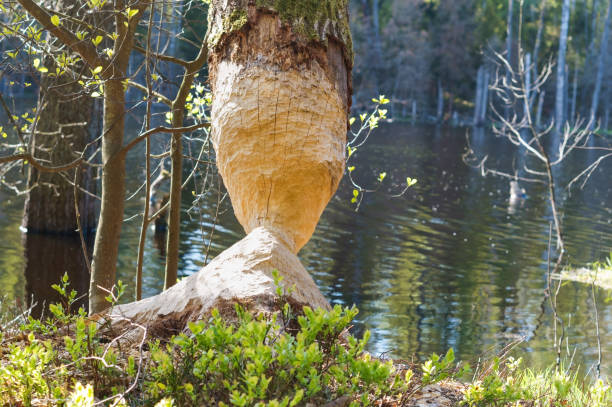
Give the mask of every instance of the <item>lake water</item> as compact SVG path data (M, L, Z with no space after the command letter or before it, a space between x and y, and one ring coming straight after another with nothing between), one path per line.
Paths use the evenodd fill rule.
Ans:
M323 215L313 237L299 255L331 304L356 305L360 310L354 331L371 330L370 352L417 360L453 347L459 359L470 361L493 354L508 344L522 340L513 353L524 357L528 365L543 366L555 360L552 312L544 295L547 283L547 251L550 214L542 185L525 185L528 197L523 204L509 209L509 181L480 175L479 171L466 166L460 158L466 147L466 132L476 150L489 156L490 166L511 171L514 156L510 144L483 131L388 124L378 129L367 145L355 154L355 176L365 186L376 186L379 172L388 173L379 192L366 195L357 212L351 203L352 189L345 178ZM19 227L23 202L6 191L0 191L0 283L7 297L22 300L63 273L60 257L78 256L78 242L47 241L28 244L29 271L25 273L23 238ZM610 176L612 161L603 164L583 190L560 191L567 250L566 260L576 266L604 258L612 248L612 200ZM558 297L559 314L565 325L564 357L575 352L573 362L588 372L597 360L594 312L590 286L577 283L565 283ZM203 267L216 205L216 195L203 204L201 214L183 215L180 269L183 276L193 273ZM611 293L600 290L596 295L603 352L602 373L612 376L612 303L604 301ZM120 252L119 278L128 283L133 282L140 219L125 222ZM207 261L245 235L224 201ZM151 296L163 286L163 259L150 232L147 242L144 275L144 293ZM556 173L564 181L584 167L593 153L583 152ZM407 175L418 179L418 183L399 199L390 197L400 191ZM126 218L140 211L143 199L137 195L126 206ZM133 158L129 174L141 173L141 159ZM83 289L88 285L73 274L74 283ZM189 208L191 196L187 191L184 205Z

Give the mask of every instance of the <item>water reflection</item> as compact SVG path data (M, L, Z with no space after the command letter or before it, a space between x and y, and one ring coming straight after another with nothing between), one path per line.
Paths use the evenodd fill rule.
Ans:
M32 315L36 317L40 317L47 304L57 302L62 302L62 298L51 286L60 282L64 274L67 273L70 283L70 288L76 291L78 300L75 302L73 310L78 309L81 305L87 309L87 294L89 287L89 270L83 253L81 241L79 235L61 235L30 233L24 233L23 237L26 289L26 297L29 306L33 304ZM94 237L90 235L85 237L85 243L88 253L88 258L91 259Z
M466 130L396 125L381 126L367 145L356 152L354 176L366 186L376 185L378 172L388 172L380 192L365 197L357 214L350 202L352 187L345 181L323 215L312 239L299 254L301 259L332 304L358 305L360 311L355 331L372 330L371 351L375 353L389 352L391 356L422 358L453 346L459 358L472 361L487 350L496 350L519 339L526 340L514 351L534 366L542 366L556 358L551 346L554 333L550 308L545 299L548 234L551 218L544 184L523 185L529 198L510 212L509 180L482 176L479 171L466 166L460 158L466 147ZM607 256L612 246L612 200L609 178L612 162L607 162L595 173L585 189L557 190L566 233L567 261L579 265ZM245 235L225 199L211 243L210 239L217 199L216 193L203 203L200 213L187 213L192 197L187 193L184 200L180 250L180 275L196 273L204 264ZM588 370L597 358L593 303L589 286L569 282L562 287L558 302L568 341L564 346L577 353L573 361ZM0 282L23 298L23 256L18 228L22 205L15 200L8 204L5 197L0 207L0 231L4 232L0 247ZM509 155L507 142L481 130L470 135L471 145L480 155L489 154L489 166L513 173L513 162L522 158ZM163 245L151 231L146 242L143 287L144 295L152 295L163 288ZM118 277L133 288L140 217L123 224ZM596 296L604 357L602 372L612 375L612 307L604 302L607 293L601 292ZM578 154L556 174L564 184L588 164L590 151ZM126 204L126 219L138 213L143 207L142 193ZM130 174L145 173L137 150L129 155ZM388 198L402 189L407 175L420 181L400 199ZM138 180L129 185L128 195L140 186ZM37 266L47 270L48 261ZM32 278L44 276L31 272Z

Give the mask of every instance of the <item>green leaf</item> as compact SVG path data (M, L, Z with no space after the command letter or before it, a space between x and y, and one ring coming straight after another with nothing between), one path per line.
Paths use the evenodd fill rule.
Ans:
M94 45L97 46L102 42L103 38L103 36L99 35L95 37L95 38L91 40Z
M379 182L382 182L386 176L386 172L383 172L379 174L379 179L378 177Z
M51 18L51 22L54 26L58 26L60 25L60 21L59 16L55 15L54 14Z

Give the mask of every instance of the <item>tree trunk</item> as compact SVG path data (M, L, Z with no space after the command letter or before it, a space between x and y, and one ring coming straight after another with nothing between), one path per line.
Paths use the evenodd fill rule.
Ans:
M531 75L532 71L531 66L532 63L531 58L531 54L527 53L525 56L523 72L525 73L525 91L524 110L524 114L526 118L529 114L530 108L531 90L532 80Z
M513 41L512 37L513 35L513 8L514 0L508 0L507 28L506 45L506 56L508 64L512 67L514 66L513 59L513 55L512 51ZM504 115L506 120L508 120L510 115L510 110L509 106L505 106L504 111ZM511 84L511 72L507 70L506 75L506 83Z
M555 132L559 136L565 123L565 88L566 80L565 75L567 43L570 5L569 0L563 0L560 34L557 64L556 92L555 101Z
M486 124L486 116L488 109L488 101L489 91L488 84L489 86L490 75L489 70L485 68L483 77L482 90L482 98L480 116L478 121L482 124Z
M507 28L506 47L506 57L509 64L513 67L513 56L512 49L513 43L512 39L513 33L513 8L514 0L508 0Z
M114 57L112 65L112 75L104 83L103 132L101 150L102 155L101 204L99 222L94 245L89 295L89 313L93 314L101 311L109 305L105 299L115 283L119 244L124 212L125 186L125 152L122 151L125 126L125 96L124 83L133 46L134 32L146 6L144 2L137 2L138 12L135 17L131 19L129 25L125 20L122 14L116 14L115 19L116 30L120 33L119 38L114 41Z
M438 123L441 123L443 118L443 114L444 100L443 94L444 94L441 81L442 80L438 79L437 85L437 108L436 119Z
M372 23L373 45L374 57L372 61L371 61L374 72L374 81L376 85L376 89L377 93L381 92L380 86L381 74L381 69L383 62L383 57L381 40L380 35L380 20L379 11L380 7L379 0L372 0Z
M603 78L605 61L607 56L607 51L610 28L610 21L612 13L612 0L608 0L608 4L605 21L604 30L603 29L600 45L600 52L598 57L597 70L589 118L590 128L594 128L598 108Z
M51 80L46 76L41 79L41 93L38 104L40 112L35 134L32 140L38 158L46 160L53 165L65 164L75 160L85 148L89 140L88 123L92 118L93 106L92 99L88 96L81 96L80 86L71 79ZM28 188L32 188L26 198L23 222L23 226L31 233L75 234L78 228L74 197L74 188L66 179L73 180L73 176L69 174L42 172L30 165L28 175ZM80 193L78 207L81 218L81 224L85 234L95 229L95 201L91 196ZM79 185L87 190L95 193L95 184L91 167L77 167ZM50 85L58 85L55 90L47 91Z
M479 123L479 118L481 109L482 97L482 91L483 91L482 87L484 72L483 66L480 66L477 72L476 89L476 93L475 97L474 106L473 125L478 127Z
M102 190L100 216L94 247L89 297L89 310L92 314L101 311L109 305L105 298L115 282L119 243L123 216L125 193L125 155L121 153L123 142L125 119L125 97L122 79L112 79L105 82L103 123L102 154ZM125 71L115 73L120 78L125 77Z
M94 99L82 93L82 87L66 74L58 77L45 74L41 76L38 104L38 119L36 129L31 140L32 151L37 157L47 161L51 165L59 165L68 163L78 158L92 138L89 133L90 122L96 119L93 113ZM66 179L74 180L73 174L42 172L29 165L28 178L28 193L26 199L22 226L30 233L75 234L78 228L73 186ZM78 194L78 208L82 230L86 233L94 230L96 223L95 199L85 194ZM95 185L92 168L85 166L76 169L79 173L77 179L81 187L95 194ZM74 0L57 1L56 10L63 10L75 15L78 9ZM56 66L50 57L44 62L50 72L56 72ZM82 62L73 68L76 73L84 68ZM89 16L88 21L93 23L93 18Z
M543 90L541 91L540 91L537 108L536 114L536 118L535 123L536 129L540 129L541 127L541 120L543 105L545 97L546 92Z
M573 123L576 119L576 105L577 101L578 81L578 75L579 71L578 66L578 59L576 59L574 71L574 75L573 80L572 89L571 108L569 120Z
M539 75L538 62L539 56L539 52L541 45L541 41L544 25L544 17L546 9L547 0L543 0L541 5L539 18L538 21L537 31L533 55L533 76L536 81ZM530 101L530 110L535 100L535 94Z
M412 102L412 125L415 125L417 117L417 104L416 100L413 99Z
M161 319L179 329L189 320L203 317L215 306L223 313L233 312L229 304L238 301L260 311L275 308L272 272L276 269L289 285L295 283L296 291L289 298L294 305L329 306L312 279L301 265L296 254L310 238L321 214L337 187L344 170L346 142L347 116L350 109L352 53L347 1L329 0L310 2L271 0L232 2L212 0L209 11L208 51L209 79L213 95L211 114L211 138L215 149L218 168L228 192L237 218L247 233L245 238L221 254L200 272L182 281L155 297L120 307L121 312L142 323Z

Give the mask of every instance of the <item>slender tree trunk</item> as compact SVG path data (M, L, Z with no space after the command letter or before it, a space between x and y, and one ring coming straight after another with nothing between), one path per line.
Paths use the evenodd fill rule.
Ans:
M482 90L482 96L481 109L479 119L480 124L486 124L486 117L488 109L488 101L489 91L488 84L489 86L490 75L489 70L485 68L483 77Z
M560 31L559 48L557 62L556 94L555 99L555 131L558 136L560 134L565 123L565 89L566 79L565 75L567 43L568 33L570 4L569 0L563 0L561 23Z
M413 99L412 102L412 124L415 125L417 117L417 103L415 99Z
M169 205L168 236L167 240L164 290L176 284L178 274L179 248L180 238L180 220L182 177L182 133L176 133L172 135L171 150L172 166ZM183 126L185 103L188 96L196 74L198 70L202 68L207 58L207 47L203 44L196 59L192 61L186 71L176 96L172 104L172 125L176 128Z
M597 65L597 71L594 88L590 111L589 120L591 129L594 127L598 108L601 90L604 71L604 67L607 55L607 51L610 28L610 23L612 12L612 0L608 0L608 5L606 15L604 28L600 43L600 50Z
M125 127L125 96L124 83L133 46L134 32L146 6L142 1L134 4L138 8L138 13L128 23L122 13L115 14L115 26L120 35L114 42L114 58L111 66L112 74L104 83L103 132L101 149L103 167L101 181L102 190L100 216L94 246L89 295L89 314L99 313L109 306L105 299L115 283L119 244L124 211L125 187L125 154L122 150Z
M437 87L437 111L436 118L438 123L442 122L443 117L444 99L444 93L441 80L439 79L438 78Z
M544 18L547 4L547 0L543 0L541 5L539 17L538 22L536 37L533 54L533 77L537 80L539 73L538 65L539 55L541 45L541 41L544 25ZM535 99L535 95L534 94L530 101L530 109L533 104Z
M483 66L480 66L477 72L476 89L476 93L475 97L474 106L473 125L475 126L479 125L479 118L481 109L482 97L483 90L482 87L484 71Z
M513 43L513 10L514 0L508 0L507 28L506 37L506 57L509 65L512 67L514 66L512 49ZM508 121L510 113L510 109L507 105L504 108L504 116ZM509 70L506 74L506 81L509 85L511 82L511 73Z
M125 97L122 80L125 72L117 73L118 78L109 80L105 83L102 149L102 191L100 217L94 248L90 287L89 308L90 314L97 313L109 305L104 298L109 294L105 290L111 289L115 283L116 270L118 255L119 241L123 217L125 193L125 155L121 152L123 140L125 121Z
M578 65L578 60L576 59L574 71L574 75L573 80L572 89L571 108L569 120L573 123L576 119L576 104L577 100L578 82L578 76L579 72Z
M532 71L531 66L532 63L531 58L531 54L527 53L525 56L523 72L525 73L525 89L524 112L525 117L529 116L530 105L531 95L531 90L532 80L531 75Z
M546 93L543 89L539 94L537 109L536 114L536 119L535 123L536 129L542 128L541 127L541 121L543 105Z

